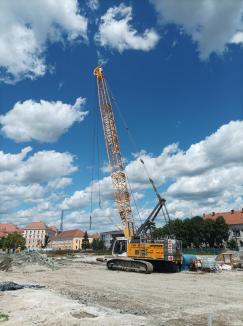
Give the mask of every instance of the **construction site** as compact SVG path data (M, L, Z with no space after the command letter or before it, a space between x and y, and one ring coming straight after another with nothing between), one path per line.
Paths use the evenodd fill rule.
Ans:
M145 170L157 202L155 206L140 225L135 225L132 212L131 193L121 153L110 96L102 67L97 66L94 71L97 83L99 105L116 208L123 228L121 236L113 237L110 255L96 255L92 252L86 253L84 232L79 230L63 231L63 212L62 210L60 231L41 222L33 222L27 225L23 232L28 250L14 247L12 251L4 252L0 255L0 321L5 325L138 325L188 326L192 325L239 326L243 324L242 296L243 272L243 251L222 251L220 255L183 255L183 240L176 237L176 231L166 205L166 200L162 198L142 159L138 159ZM162 237L155 233L156 219L159 213L163 215L167 233ZM213 214L213 217L221 224L226 222ZM16 226L14 234L23 233ZM49 251L40 251L45 245ZM46 241L50 234L50 244ZM85 239L89 242L87 231ZM89 240L95 240L95 234ZM228 228L226 227L227 238L228 240ZM218 243L224 243L222 238ZM64 245L61 251L61 241ZM208 221L206 217L201 221ZM213 245L217 241L213 238Z
M209 271L184 271L172 274L154 273L149 275L141 273L129 273L121 271L111 271L106 268L104 263L96 261L96 256L78 254L72 257L68 256L49 258L44 254L33 253L27 254L23 253L12 255L11 262L7 262L3 265L4 256L0 256L0 308L1 312L0 319L4 325L124 325L164 325L177 326L196 325L239 326L243 324L242 293L243 272L238 268L226 270ZM17 285L24 285L18 289ZM38 288L31 288L34 284Z
M4 24L0 31L0 81L3 85L1 89L0 136L4 138L0 153L0 326L76 326L80 325L109 326L243 326L243 198L242 193L243 163L242 86L242 75L238 66L242 61L242 25L243 5L224 2L221 7L213 0L199 1L197 5L189 1L150 0L139 3L130 1L68 0L62 1L38 0L33 2L16 4L0 3L0 14Z

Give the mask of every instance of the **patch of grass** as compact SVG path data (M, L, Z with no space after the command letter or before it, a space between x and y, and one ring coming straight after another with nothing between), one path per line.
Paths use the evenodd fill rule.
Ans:
M9 320L9 316L6 314L0 312L0 322L8 321Z

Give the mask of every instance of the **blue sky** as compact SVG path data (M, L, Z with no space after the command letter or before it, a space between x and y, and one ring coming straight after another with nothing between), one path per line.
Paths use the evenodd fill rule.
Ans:
M0 11L4 17L0 33L0 81L0 159L0 221L12 222L22 226L31 221L40 220L59 226L60 209L65 209L65 227L87 229L89 225L92 164L92 154L96 151L94 173L96 179L99 168L100 181L95 180L92 189L94 204L92 232L110 229L118 226L120 222L114 207L103 137L97 103L97 90L93 70L97 63L102 63L108 83L152 177L167 200L172 217L182 218L197 214L242 208L243 165L242 148L243 86L242 61L243 26L242 21L243 1L223 2L201 0L197 2L169 0L117 1L84 1L66 0L61 3L54 0L37 1L31 4L25 0L19 1L19 5L3 0L0 5ZM134 152L136 151L129 140L117 111L114 107L123 156L126 161L127 171L140 212L143 219L155 203L155 197ZM97 164L97 145L94 149L93 130L98 118L98 135L101 159L100 168ZM98 204L99 196L100 188L101 208ZM43 15L38 14L41 9Z

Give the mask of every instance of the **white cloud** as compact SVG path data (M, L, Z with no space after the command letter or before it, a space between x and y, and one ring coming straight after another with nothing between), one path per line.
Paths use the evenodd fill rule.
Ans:
M242 191L243 187L242 181L243 177L243 162L242 158L243 148L243 121L233 121L220 127L217 131L198 143L191 145L188 150L184 151L179 148L178 144L172 144L164 148L161 154L156 157L142 152L141 156L145 163L149 173L158 187L169 181L169 187L163 194L167 200L169 209L174 217L183 217L214 210L227 210L234 206L235 209L239 209L239 205L243 205ZM126 170L133 190L137 199L143 198L143 190L152 188L141 163L138 158L126 165ZM95 181L92 187L93 195L93 199L97 204L99 197L99 188L101 195L101 200L106 202L106 206L113 206L113 197L110 177L106 177L99 182ZM90 202L91 186L89 186L80 191L76 191L71 197L65 199L62 207L70 209L85 208Z
M93 10L97 10L99 7L99 0L87 0L87 4L90 9Z
M72 183L72 179L70 178L62 177L64 178L58 178L53 180L48 183L48 187L55 189L62 189L68 186Z
M33 1L25 0L12 1L6 0L1 0L0 5L0 19L1 23L0 32L0 65L2 68L0 71L0 79L6 82L13 82L25 78L34 78L44 75L47 69L44 56L45 49L48 43L58 42L66 39L71 42L78 38L87 41L87 19L79 13L78 0L67 0L63 1L55 0L37 0Z
M3 161L6 161L6 158L11 158L11 155L18 158L15 163L10 170L3 169L0 173L0 184L18 184L23 185L37 183L46 183L63 177L69 175L77 170L77 168L74 164L74 156L69 153L62 153L54 151L40 151L35 153L27 158L22 153L31 150L27 148L18 154L2 154Z
M167 206L172 218L182 218L214 211L223 211L233 209L240 209L243 205L243 162L242 158L243 148L243 121L233 121L222 126L214 133L197 143L193 144L185 151L181 150L178 144L172 144L164 148L161 154L156 157L141 151L141 156L145 162L148 171L157 186L168 185L163 194L167 201ZM104 230L113 229L120 225L120 220L114 206L113 194L110 176L105 177L99 182L97 181L65 198L65 194L58 195L56 191L72 181L67 176L76 170L73 163L74 157L70 154L51 151L38 152L25 158L28 148L17 154L12 154L17 161L10 170L0 172L0 205L5 211L17 206L19 202L32 203L36 207L25 209L20 209L15 215L10 215L17 224L19 218L24 224L27 219L41 218L50 224L59 223L61 208L66 209L65 216L65 224L66 228L78 227L84 229L89 229L91 188L93 195L92 230ZM151 189L142 165L137 158L126 165L126 169L135 197L140 200L139 205L144 207L140 211L143 220L147 216L156 200L156 197L147 196L147 189ZM5 172L11 178L4 189L3 178ZM133 209L135 220L139 220L135 209ZM101 207L97 204L101 198ZM157 220L162 223L162 216ZM2 153L2 160L6 160ZM23 155L22 160L18 155Z
M91 194L92 192L92 197L94 202L97 203L101 197L103 203L108 200L109 200L113 199L113 195L111 179L110 176L109 177L105 177L101 180L99 181L95 181L90 185L82 190L78 191L75 191L73 195L65 199L62 204L62 208L65 209L70 209L83 208L89 204L91 200Z
M76 171L78 169L73 165L74 161L74 157L68 153L61 153L53 150L51 151L39 151L29 158L25 162L16 172L16 179L22 182L32 183L41 182L47 182L62 176L68 175Z
M83 120L87 114L87 111L81 111L81 110L85 104L85 98L78 98L73 106L69 104L66 104L60 101L54 102L50 102L42 100L39 103L32 100L27 100L23 102L17 102L12 109L5 114L0 116L0 123L2 126L1 131L5 136L18 142L21 142L35 140L42 142L54 142L72 126L76 122L84 121Z
M114 49L115 49L121 53L125 50L129 49L138 50L149 51L155 47L159 39L159 37L155 30L151 28L146 30L140 34L130 23L133 18L132 13L132 7L121 4L120 5L109 8L107 12L101 18L101 22L99 26L99 30L95 38L97 42L100 46L108 47Z
M63 197L62 189L71 184L72 180L70 177L65 177L78 170L74 163L74 156L68 153L61 153L54 151L40 151L33 154L28 154L32 149L26 146L20 153L12 154L0 152L2 166L0 168L0 212L6 215L1 215L1 219L7 221L11 218L13 223L18 223L18 217L27 217L32 212L32 219L36 218L41 215L44 216L47 210L51 211L56 210L60 211L59 204ZM31 205L36 205L30 209ZM20 210L23 213L19 215ZM16 212L12 211L16 208Z
M23 149L22 149L20 153L16 154L12 154L8 153L6 154L2 151L0 151L0 172L5 171L10 171L16 168L22 161L26 156L32 149L31 147L27 147Z
M238 33L234 34L230 42L231 43L233 43L238 44L243 43L243 32L236 32Z
M191 36L193 41L197 43L200 57L203 60L207 59L211 53L222 54L226 49L226 45L229 43L237 43L242 42L242 38L243 24L242 20L243 8L243 0L237 0L233 1L225 0L202 0L198 1L184 0L150 0L158 13L161 24L173 23L182 27L187 34Z
M35 201L43 197L44 195L44 189L41 185L37 184L35 184L24 186L11 184L9 185L0 185L0 213L10 210L18 206L21 201L22 205L24 203L35 203Z

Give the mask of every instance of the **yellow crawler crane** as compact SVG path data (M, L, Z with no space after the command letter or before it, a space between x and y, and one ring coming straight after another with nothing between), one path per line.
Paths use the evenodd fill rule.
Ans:
M142 225L136 229L133 220L130 199L130 194L128 190L126 173L124 168L114 116L112 105L102 67L98 66L94 69L94 74L97 78L97 82L99 105L104 135L110 170L114 194L114 198L124 229L124 237L117 238L114 243L112 251L113 258L107 261L107 268L113 270L120 270L136 272L149 273L156 271L175 272L180 270L182 257L181 248L181 241L174 239L154 239L151 229L155 225L154 221L161 210L167 223L170 219L166 206L165 201L160 195L157 190L152 179L149 179L159 201L148 217ZM143 165L143 160L140 160Z

